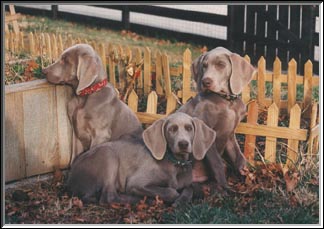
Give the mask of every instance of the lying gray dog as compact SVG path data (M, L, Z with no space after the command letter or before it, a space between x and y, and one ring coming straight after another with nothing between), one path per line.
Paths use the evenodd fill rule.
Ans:
M107 76L99 56L90 45L84 44L77 44L65 50L57 61L43 70L49 82L55 84L67 84L71 86L75 92L72 99L68 104L68 115L74 130L75 138L74 136L73 147L70 163L79 154L93 147L98 144L118 139L123 135L135 132L140 135L142 131L141 124L135 115L128 106L119 99L115 90L112 85L107 84Z
M67 187L70 193L79 197L85 202L99 201L99 203L108 203L117 202L126 203L135 202L144 196L153 197L157 195L164 201L176 204L183 201L190 201L192 197L192 189L191 185L192 179L191 159L192 155L197 160L202 160L211 144L215 141L216 133L200 120L179 112L159 120L155 122L143 132L143 138L133 136L129 137L125 136L119 140L102 144L80 155L76 158L71 167L67 183Z
M224 151L237 170L241 170L246 165L246 161L240 149L236 139L234 131L239 123L244 117L246 113L246 107L242 100L238 97L242 90L251 80L255 69L242 57L222 47L218 47L200 56L193 62L191 67L192 73L197 84L198 94L177 111L186 113L202 120L217 133L217 139L207 153L204 163L198 162L194 164L193 175L194 182L203 182L211 176L216 179L220 189L228 187L227 185L222 157Z

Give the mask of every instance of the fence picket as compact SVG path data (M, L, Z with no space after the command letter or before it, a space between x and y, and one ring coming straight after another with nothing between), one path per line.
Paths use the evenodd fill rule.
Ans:
M270 162L271 163L275 163L276 161L276 145L277 139L273 137L266 137L265 148L265 160ZM278 124L278 120L279 110L275 102L268 108L267 125L268 126L272 126L276 127Z
M276 58L273 65L273 102L279 107L280 107L281 93L281 83L280 79L281 71L281 62L279 58L277 56Z
M138 108L138 97L134 90L134 88L130 93L128 97L128 105L130 109L134 112L137 112Z
M156 90L157 94L162 95L163 93L163 88L162 71L162 59L161 52L159 51L157 51L156 56L156 66L155 64L156 70Z
M19 45L19 49L24 52L25 50L26 52L24 38L24 34L25 33L21 32L19 34L19 42L20 40Z
M183 76L182 95L182 103L185 104L187 100L191 97L191 87L190 89L191 81L191 72L190 68L192 61L192 56L191 51L187 48L184 53L183 56Z
M173 93L172 93L167 97L167 101L166 114L167 115L175 111L175 110L177 106L177 100L178 100L177 96Z
M135 50L135 60L136 64L140 63L142 60L142 54L141 49L137 47ZM143 75L142 71L141 71L139 76L136 81L137 83L137 87L138 89L142 89L143 87ZM143 67L140 68L143 69Z
M55 34L51 34L51 38L52 50L52 55L53 61L56 61L58 57L58 52L57 39Z
M108 49L109 57L108 57L109 73L109 81L114 87L118 86L116 85L115 70L115 63L113 59L114 57L114 49L112 45L113 44L109 44Z
M105 72L107 72L106 65L107 65L106 62L106 58L105 45L104 43L100 43L99 46L99 51L101 59Z
M242 99L245 104L246 104L250 101L251 97L250 99L250 93L251 89L249 84L245 86L242 91ZM247 55L245 55L244 58L248 63L252 62L250 61L250 57Z
M50 37L48 33L46 33L45 35L44 33L45 40L46 54L49 60L52 62L52 54L51 41Z
M288 139L287 159L287 161L286 165L288 166L295 165L298 159L298 148L299 142L298 140ZM297 103L292 108L290 112L289 124L289 128L292 129L300 129L301 110Z
M289 114L292 108L296 103L296 82L297 68L297 64L295 60L293 58L288 64L288 72L287 76L288 86L288 105L287 110Z
M171 83L170 76L169 61L168 57L165 53L163 54L162 55L162 63L163 73L165 89L165 94L167 98L170 94L171 96Z
M253 164L254 162L254 152L255 148L256 136L254 135L246 135L245 139L244 150L244 155L249 163ZM257 124L258 116L258 103L254 100L249 104L248 109L247 123L255 125Z
M35 54L35 47L34 34L31 32L30 32L28 37L29 41L29 47L30 53L34 58Z
M303 108L304 116L306 117L310 117L311 113L312 101L312 85L313 69L313 65L311 61L309 60L305 63L304 68L304 94L303 103L304 101Z
M58 51L59 55L63 52L64 48L63 47L63 43L61 34L59 34L58 37Z
M263 56L262 55L258 62L258 77L257 84L258 88L257 99L259 103L264 104L265 96L265 91L266 93L265 86L265 81L266 69L266 65L265 60Z
M152 84L151 81L151 50L147 47L145 47L144 52L144 86L144 93L145 95L148 94L151 89Z
M308 142L308 147L307 154L308 158L310 158L317 153L317 149L316 151L317 146L317 142L315 141L314 140L318 138L318 132L317 135L313 134L313 128L315 128L316 124L318 109L318 103L314 103L312 106L311 113L310 128L310 134Z
M155 91L151 91L151 93L149 93L147 101L147 108L146 113L152 114L156 114L157 112L157 101L158 97Z

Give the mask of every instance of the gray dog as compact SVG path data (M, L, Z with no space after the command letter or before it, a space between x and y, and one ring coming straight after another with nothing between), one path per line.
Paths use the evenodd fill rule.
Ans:
M77 44L65 50L57 61L43 70L49 82L55 84L67 84L71 86L75 92L72 99L68 104L68 115L74 130L75 137L74 137L71 161L79 154L101 143L118 139L123 135L131 133L141 134L142 130L141 124L134 113L119 99L115 90L112 85L107 84L107 76L99 56L92 47L86 44Z
M216 179L219 189L227 188L224 165L222 158L223 152L226 151L226 155L234 165L237 170L241 170L246 165L246 161L240 149L236 139L234 131L239 123L244 117L246 113L246 107L242 100L238 97L242 90L251 80L254 72L253 66L240 56L222 47L218 47L200 56L193 62L191 67L192 73L197 84L198 94L177 111L186 113L202 120L218 134L215 142L206 154L206 158L204 163L198 162L194 164L193 175L193 180L199 182L203 182L210 176ZM207 170L207 174L203 171Z
M99 203L110 203L115 202L128 203L137 201L144 196L151 197L159 196L164 201L176 204L183 201L190 201L192 197L192 173L191 160L192 155L197 160L202 160L208 149L215 140L216 133L200 120L179 112L159 120L155 122L143 132L143 138L133 136L129 137L125 136L119 140L102 144L78 156L72 164L67 183L67 187L71 194L79 196L85 202L99 201Z

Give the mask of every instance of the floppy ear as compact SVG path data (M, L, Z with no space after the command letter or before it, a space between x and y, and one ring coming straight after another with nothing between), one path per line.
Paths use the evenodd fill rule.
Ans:
M165 154L167 145L165 137L164 132L165 119L159 119L146 129L144 130L143 135L143 139L145 144L152 154L155 159L159 160L163 159L164 155Z
M193 155L196 160L202 160L205 156L208 150L214 142L216 137L216 132L205 124L203 121L197 118L193 118L193 121L195 129L194 137L193 142Z
M100 67L99 63L96 57L94 56L86 55L82 55L84 56L79 56L78 62L77 75L79 82L76 92L78 96L82 90L90 86L96 79L99 75Z
M191 71L194 77L195 82L199 83L198 82L198 79L202 77L203 71L202 60L204 59L205 55L206 54L203 54L201 55L194 60L191 65Z
M243 58L237 54L234 53L229 56L230 58L231 63L232 67L232 73L230 79L230 89L232 93L237 95L241 93L244 86L245 86L251 81L253 74L255 70L254 67Z

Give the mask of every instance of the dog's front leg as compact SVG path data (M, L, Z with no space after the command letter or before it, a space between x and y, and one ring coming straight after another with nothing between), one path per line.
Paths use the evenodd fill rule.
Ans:
M241 151L237 141L234 133L232 134L231 134L227 142L225 147L225 151L233 164L237 170L238 172L246 166L246 160L244 156Z
M180 194L180 195L175 201L175 202L171 205L175 207L182 203L190 202L192 200L193 194L193 189L191 185L189 186L184 188Z

